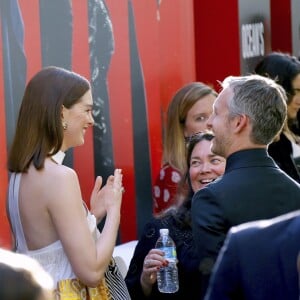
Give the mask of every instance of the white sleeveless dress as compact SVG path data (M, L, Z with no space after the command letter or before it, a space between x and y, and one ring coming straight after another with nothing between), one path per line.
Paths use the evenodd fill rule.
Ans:
M22 173L12 173L10 178L9 187L8 203L10 219L15 237L16 247L16 252L25 254L37 260L52 277L55 283L63 279L76 277L74 273L60 241L59 240L45 247L35 250L28 250L19 214L19 188ZM96 225L96 218L87 209L87 219L90 230L93 234L96 241L100 234Z
M12 173L9 182L8 205L8 210L11 224L15 239L16 252L25 254L37 260L41 265L52 277L56 286L57 282L61 280L76 278L72 268L61 243L59 240L45 247L35 250L29 250L25 238L21 222L19 210L19 190L21 177L22 173ZM130 298L125 282L113 258L112 259L106 271L105 277L113 300L126 300ZM96 218L87 209L87 219L90 230L94 237L95 242L100 235L97 225Z

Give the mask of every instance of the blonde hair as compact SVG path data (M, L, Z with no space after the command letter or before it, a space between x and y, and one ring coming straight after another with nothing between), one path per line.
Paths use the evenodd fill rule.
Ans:
M163 156L162 162L164 164L168 163L172 167L176 169L183 174L186 169L186 149L184 133L184 126L188 112L195 103L204 97L211 94L218 96L215 90L206 84L199 82L193 82L184 86L176 92L168 106L166 124L164 133Z

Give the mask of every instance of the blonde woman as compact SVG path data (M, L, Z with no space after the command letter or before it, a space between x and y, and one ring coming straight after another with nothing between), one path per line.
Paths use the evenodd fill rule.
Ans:
M187 167L185 158L186 156L186 140L193 134L206 130L206 125L208 118L212 112L212 106L217 94L211 87L200 82L193 82L184 86L177 91L173 97L168 107L165 131L164 132L164 137L162 167L156 179L153 189L153 211L154 215L158 215L168 208L176 203L175 197L177 190L178 184Z

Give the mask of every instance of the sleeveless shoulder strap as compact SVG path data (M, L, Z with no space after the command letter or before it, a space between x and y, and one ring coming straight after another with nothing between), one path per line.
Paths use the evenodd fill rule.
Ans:
M28 250L21 222L19 210L19 190L21 177L21 173L12 173L10 177L9 183L8 200L8 209L12 230L14 234L15 240L15 248L17 252L21 252L23 253L28 251Z

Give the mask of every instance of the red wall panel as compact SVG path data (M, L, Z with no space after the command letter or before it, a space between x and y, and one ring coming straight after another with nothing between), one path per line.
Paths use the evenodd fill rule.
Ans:
M284 0L286 1L278 0L270 0L271 8L271 28L272 36L271 45L273 51L280 51L285 52L292 53L292 38L291 27L292 29L291 20L291 0Z
M125 188L121 211L121 222L120 226L121 236L121 241L126 241L136 239L136 219L134 173L133 140L132 120L131 99L130 77L129 54L129 40L127 8L127 1L116 2L111 0L107 2L112 22L115 42L115 51L113 55L109 72L108 80L110 100L111 118L111 122L113 137L114 153L115 167L123 169L123 184Z
M73 0L72 4L73 14L73 32L72 63L72 69L90 80L89 52L88 37L88 7L86 2ZM94 185L95 174L94 173L94 162L92 130L91 127L86 133L84 146L74 148L73 156L74 160L74 169L76 169L78 176L84 201L85 201L89 207L91 191Z
M157 5L156 1L142 2L138 0L133 1L135 12L135 20L138 45L140 53L140 57L143 68L145 83L147 106L148 128L148 132L150 148L150 154L152 170L152 182L159 171L161 156L161 143L162 139L161 126L162 128L161 119L161 104L160 91L162 74L161 73L161 65L162 61L161 56L161 51L162 45L160 39L160 32L162 21L163 23L166 17L162 15L161 10Z
M194 3L195 25L196 68L197 76L197 80L211 84L218 88L216 80L222 81L227 75L240 75L240 56L239 33L238 2L237 0L229 1L209 0L211 1L201 1L195 0Z

